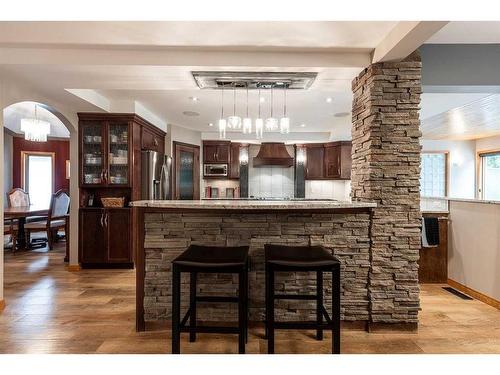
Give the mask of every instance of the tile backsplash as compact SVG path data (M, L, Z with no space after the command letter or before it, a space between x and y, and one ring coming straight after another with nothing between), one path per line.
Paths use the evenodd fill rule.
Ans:
M316 199L334 199L344 201L350 201L350 196L351 184L350 180L305 180L305 198Z
M258 153L260 146L250 145L249 150L249 196L272 198L289 198L294 197L294 167L285 168L276 166L253 168L253 159ZM290 155L294 155L294 151L293 146L287 146L287 149Z

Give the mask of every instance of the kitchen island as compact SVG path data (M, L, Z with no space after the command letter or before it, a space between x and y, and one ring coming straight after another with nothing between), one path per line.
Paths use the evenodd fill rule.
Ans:
M377 206L373 203L307 200L262 201L250 200L198 200L194 201L140 201L132 202L134 222L134 242L137 272L136 305L136 330L143 331L148 322L169 321L171 316L171 261L191 244L222 246L248 245L250 249L249 296L249 316L251 321L264 321L264 247L265 243L299 245L322 245L332 250L342 263L342 293L341 298L342 320L366 325L370 318L370 305L368 289L370 266L370 211ZM197 285L200 295L233 295L237 288L237 277L230 275L200 274ZM276 279L276 290L292 294L315 290L315 275L299 274L281 274ZM276 319L313 318L315 314L315 301L282 300L277 303ZM199 306L199 319L207 322L226 321L236 321L237 311L212 304ZM327 309L331 302L331 280L325 280L325 298ZM186 279L182 279L183 297L182 306L186 308L189 286Z

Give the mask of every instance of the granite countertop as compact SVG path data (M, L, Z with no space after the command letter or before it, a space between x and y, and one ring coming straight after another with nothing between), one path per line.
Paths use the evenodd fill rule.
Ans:
M355 208L371 208L376 207L376 203L372 203L326 200L322 201L318 200L273 200L269 201L263 200L232 200L144 200L131 202L130 205L136 207L167 208L205 209L257 209L284 210L297 209L301 210L316 209L332 209Z

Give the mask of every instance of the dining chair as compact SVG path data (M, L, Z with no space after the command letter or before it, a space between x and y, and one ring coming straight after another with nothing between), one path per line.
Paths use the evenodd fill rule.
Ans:
M6 235L10 235L11 239L12 246L12 250L13 254L16 250L17 242L18 229L18 225L16 221L12 219L6 219L8 220L4 220L4 236Z
M65 233L66 247L67 251L69 247L69 212L70 198L67 190L61 189L52 195L50 206L48 214L47 220L28 223L25 226L26 236L29 241L32 232L47 232L47 239L49 250L53 250L53 243L56 238L58 230L64 229Z
M7 199L9 208L10 207L18 207L29 206L30 204L29 194L27 192L20 188L14 188L7 193Z

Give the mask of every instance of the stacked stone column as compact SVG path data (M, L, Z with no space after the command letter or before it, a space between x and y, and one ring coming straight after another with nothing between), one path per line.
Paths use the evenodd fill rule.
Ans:
M372 323L405 323L416 328L419 308L418 262L420 245L420 229L421 223L419 182L420 172L420 133L419 107L421 91L421 64L420 55L416 52L401 62L387 62L374 64L365 69L352 82L353 97L352 120L352 197L353 201L376 202L379 206L373 210L371 229L371 264L369 278L370 319Z

